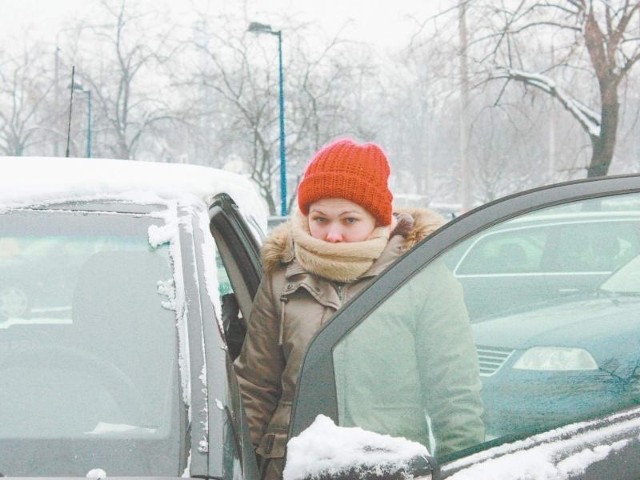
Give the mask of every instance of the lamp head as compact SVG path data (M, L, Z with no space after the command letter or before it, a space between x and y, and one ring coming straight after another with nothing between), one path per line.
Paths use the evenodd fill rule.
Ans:
M264 24L257 22L251 22L249 25L248 30L249 32L258 33L273 33L273 31L270 25Z

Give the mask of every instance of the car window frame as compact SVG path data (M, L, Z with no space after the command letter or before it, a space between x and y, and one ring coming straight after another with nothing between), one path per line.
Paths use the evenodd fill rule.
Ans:
M236 203L226 194L221 194L215 197L209 209L210 225L210 232L213 237L218 249L226 271L244 317L248 319L252 307L253 299L257 291L262 275L262 270L260 256L260 244L254 235L241 214Z
M292 408L292 415L289 434L293 437L297 436L311 424L320 413L338 422L337 395L333 371L333 348L354 328L400 287L426 266L454 246L490 227L525 213L570 202L619 194L640 192L640 175L621 175L572 181L538 188L508 196L486 204L451 221L422 241L379 276L365 289L353 298L338 311L332 321L327 323L316 335L309 344L301 369ZM318 388L322 389L322 395L318 395Z
M190 410L191 419L182 419L182 425L189 424L182 438L188 439L189 444L180 450L190 455L184 461L192 476L207 475L210 467L207 455L200 455L196 454L198 446L203 438L209 439L209 434L206 423L201 417L202 412L208 412L208 396L202 387L202 382L199 377L204 368L206 359L202 347L204 340L204 329L202 319L204 315L204 305L200 302L191 302L185 312L176 312L184 316L188 345L180 348L186 347L189 355L188 370L181 369L180 375L189 374L189 404L185 406ZM188 219L193 223L187 228L179 227L180 257L180 265L176 264L174 259L173 269L180 269L184 284L175 286L183 289L185 298L198 298L202 289L197 273L187 278L188 268L199 269L197 243L197 226L193 224L196 215L191 215L192 210L182 205L177 205L178 217ZM179 400L184 401L184 397Z
M200 298L200 302L190 302L185 312L189 358L190 388L189 392L191 417L190 428L185 433L189 446L181 451L192 453L188 458L181 459L184 467L188 466L191 477L219 478L230 473L224 469L237 467L228 457L232 452L222 447L226 440L233 441L244 478L257 478L257 467L240 398L223 333L219 327L220 323L206 284L206 271L217 266L204 265L206 261L214 255L204 255L203 249L212 244L219 248L226 261L225 266L233 271L233 288L249 292L258 286L260 271L255 262L259 257L258 244L230 195L223 194L216 197L210 206L201 208L188 205L178 205L178 216L189 220L189 226L179 228L180 262L186 298ZM202 217L208 220L208 229L203 228ZM204 242L207 235L213 235L212 243ZM203 381L207 388L203 390Z
M207 384L216 395L208 394L208 442L222 445L227 434L233 436L234 447L239 458L243 478L258 478L258 469L241 399L232 364L225 345L224 332L220 330L215 311L211 302L202 302L202 323L207 354L206 358ZM197 244L205 245L202 235L212 235L215 246L218 250L232 287L233 293L237 295L242 313L248 315L262 275L259 250L260 245L234 200L228 194L220 194L213 199L208 209L209 223L209 232L201 231L197 225L193 225L194 237ZM231 453L218 448L209 448L208 457L208 476L217 477L231 474L223 470L229 465L236 467L224 457ZM204 254L197 257L197 268L204 270ZM201 285L201 298L208 298L205 285ZM228 430L224 433L219 425L224 425ZM225 369L220 369L220 365L225 365Z

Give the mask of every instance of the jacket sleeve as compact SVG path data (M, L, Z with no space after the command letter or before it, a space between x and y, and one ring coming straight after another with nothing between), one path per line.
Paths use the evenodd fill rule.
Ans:
M258 289L247 325L247 332L241 352L239 356L234 363L234 368L237 375L251 436L252 443L257 447L262 437L281 396L281 377L285 362L281 349L278 344L279 322L276 304L279 298L274 298L272 277L265 274Z
M419 364L429 366L419 369L423 391L423 398L435 441L435 452L437 456L446 455L482 443L484 439L483 408L480 394L481 386L477 356L467 312L464 303L461 286L444 265L434 264L424 286L423 292L428 292L416 325L416 339L422 346L416 350L422 358L418 358Z

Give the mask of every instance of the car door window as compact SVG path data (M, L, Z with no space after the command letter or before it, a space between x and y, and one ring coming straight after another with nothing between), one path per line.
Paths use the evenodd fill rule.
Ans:
M538 229L519 229L487 235L479 239L461 261L456 273L460 275L530 273L540 272L544 251L548 235L548 228Z
M333 357L335 368L339 421L340 426L358 426L371 431L404 437L428 446L432 452L450 453L476 445L484 440L484 427L481 417L480 381L477 358L460 285L439 260L415 276L339 342L334 349Z
M618 241L617 252L626 251L625 264L615 271L616 263L607 266L609 272L603 282L591 289L560 297L550 294L534 305L524 301L506 313L480 318L470 318L466 304L480 284L465 283L454 275L442 259L448 255L461 258L460 248L468 248L469 241L454 244L440 257L424 265L336 342L331 352L337 423L342 426L358 426L371 431L409 438L427 446L440 460L454 458L470 448L475 450L632 407L640 403L640 281L640 261L634 223L626 219L617 227L612 224L600 233L612 234ZM566 255L583 247L585 235L595 227L583 213L603 207L601 199L572 202L575 212L571 219L573 234L565 234L554 246ZM497 253L501 245L519 245L540 257L544 237L539 230L529 229L530 238L523 229L516 234L495 235L490 249L488 239L486 252ZM638 193L608 197L606 204L618 214L636 215L640 199ZM520 221L556 212L554 207L519 217ZM485 239L504 227L497 225L475 235Z
M610 272L622 266L639 253L638 226L639 222L635 223L623 221L608 221L604 222L591 222L579 224L570 224L558 230L557 247L554 254L554 260L549 266L551 271L564 272Z
M548 300L552 297L561 297L581 292L592 291L614 271L640 252L640 214L634 207L627 211L611 202L599 200L572 208L563 205L509 220L465 241L463 245L446 253L445 260L467 291L466 304L473 321Z

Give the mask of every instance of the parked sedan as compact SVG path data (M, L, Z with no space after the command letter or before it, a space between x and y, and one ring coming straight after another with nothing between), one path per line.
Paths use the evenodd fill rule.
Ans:
M637 256L606 280L595 292L578 294L568 298L550 300L546 306L512 315L485 320L473 325L484 381L485 402L488 407L485 419L490 429L489 435L496 437L548 430L552 425L561 425L583 418L592 418L613 410L621 410L640 404L640 256Z

